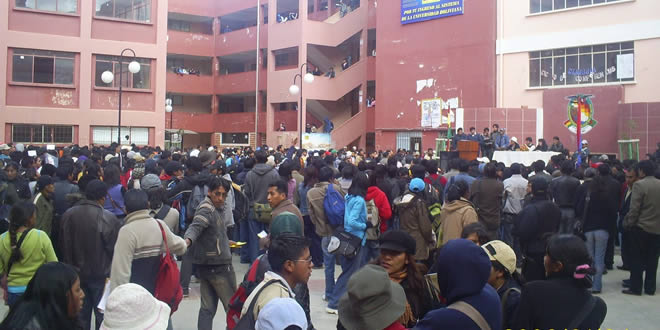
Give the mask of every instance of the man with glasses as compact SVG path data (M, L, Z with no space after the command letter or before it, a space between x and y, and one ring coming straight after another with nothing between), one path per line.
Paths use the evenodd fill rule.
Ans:
M184 236L186 243L191 248L192 264L196 266L197 272L196 276L200 281L200 289L201 301L198 319L198 329L212 329L213 319L217 310L218 300L222 302L224 309L228 312L230 298L236 290L236 281L232 261L230 245L235 243L229 240L223 219L224 214L223 209L228 192L231 188L229 181L219 177L214 177L208 181L208 194L195 211L192 223L187 230Z

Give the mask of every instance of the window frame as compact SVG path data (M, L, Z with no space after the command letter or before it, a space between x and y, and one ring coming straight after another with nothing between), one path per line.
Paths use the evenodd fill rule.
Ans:
M546 14L579 9L601 6L630 2L637 1L635 0L588 0L591 2L588 4L580 4L580 2L585 0L529 0L528 5L528 16L533 16ZM547 1L551 2L551 8L553 9L543 11L543 1ZM532 1L538 2L538 11L533 11ZM563 1L564 4L563 7L555 9L555 5L557 4L557 1ZM575 1L576 5L571 7L567 7L569 1ZM603 1L598 3L594 3L594 1Z
M192 23L181 20L173 19L168 19L168 30L187 33L190 33L192 29ZM187 30L183 28L186 24L187 26ZM177 28L172 28L174 27L179 27Z
M608 64L608 55L613 54L616 56L624 54L631 54L635 55L634 41L626 41L624 42L592 45L588 46L572 47L528 52L528 59L529 77L527 89L538 89L555 88L587 86L609 84L624 84L635 83L636 79L636 72L633 71L633 78L617 79L616 76L610 79L610 75L616 74L617 68L609 74L607 73L611 68ZM589 55L590 62L589 75L571 75L581 77L573 82L569 83L570 70L568 62L570 57L575 57L578 72L582 71L581 64L581 57ZM551 59L551 69L550 73L552 85L543 85L542 61L545 59ZM604 75L601 79L596 77L600 72L596 72L596 64L594 60L597 55L604 55ZM531 67L533 61L538 61L539 68L538 85L532 85L532 76ZM564 58L563 65L563 81L555 72L555 67L558 59ZM561 84L555 84L558 79L564 82ZM611 49L614 45L618 45L617 49ZM588 79L587 83L582 79ZM599 49L594 51L595 47ZM602 79L606 80L596 82Z
M36 8L39 0L35 0L35 8L25 7L21 7L16 5L16 0L10 0L12 10L18 11L35 12L47 14L57 15L72 16L80 17L80 0L74 0L76 3L76 12L74 13L66 12L57 10L58 5L60 1L64 0L56 0L56 10L52 10L40 9Z
M115 12L116 5L115 4L117 0L110 0L113 4L113 16L107 16L97 15L96 4L99 0L94 0L94 9L93 18L95 19L115 21L128 23L150 25L154 25L153 4L153 0L142 0L144 1L148 1L149 5L149 11L148 9L149 16L149 20L140 20L125 18L118 17L114 16ZM129 0L133 3L141 0Z
M234 133L236 132L221 132L220 135L220 145L229 146L249 146L250 144L250 137L249 132L240 132ZM224 134L228 134L243 135L241 134L247 135L247 143L242 144L240 143L224 143Z
M73 144L75 137L75 125L58 125L36 124L28 124L16 123L11 125L11 137L12 143L36 144L38 145L53 144L68 145ZM26 126L30 128L30 141L18 141L14 139L14 137L16 126ZM71 141L63 142L59 142L55 141L55 128L71 128ZM41 141L34 141L35 131L36 127L41 129ZM45 139L47 130L50 131L52 141L46 142Z
M11 63L8 71L12 74L8 80L8 85L31 86L66 88L75 89L76 87L78 71L77 73L76 57L79 53L50 50L46 50L23 48L10 48L8 54L8 61ZM14 58L17 56L28 56L32 58L31 69L31 81L14 81ZM52 83L42 82L35 82L35 58L47 58L52 59ZM57 67L56 68L57 59L73 60L71 73L72 79L70 84L62 83L56 83L57 75L56 77Z
M115 71L119 64L119 56L115 56L102 54L93 54L94 66L93 70L94 74L94 89L105 90L118 90L119 84L118 72ZM126 66L133 60L137 60L140 64L140 71L141 73L145 66L149 66L149 88L137 88L133 87L133 83L134 75L127 69L123 73L128 75L128 86L122 86L122 91L142 92L149 93L153 92L152 72L151 69L153 66L153 59L136 57L137 58L126 57L122 63L122 64ZM107 86L104 82L101 86L97 85L97 79L100 79L100 74L97 75L98 62L112 63L112 71L114 78L111 86ZM111 58L109 59L99 59L99 57Z
M149 129L152 127L140 126L123 126L122 124L121 129L122 135L126 135L127 131L130 139L126 142L121 142L127 145L134 144L142 146L150 145L149 136ZM117 132L117 126L110 126L96 125L90 127L92 144L99 145L109 145L117 141L117 137L113 136L113 132ZM94 138L94 134L96 129L110 129L110 140L101 142L97 142ZM136 143L133 138L133 129L146 130L147 138L146 143ZM141 140L137 142L142 142Z

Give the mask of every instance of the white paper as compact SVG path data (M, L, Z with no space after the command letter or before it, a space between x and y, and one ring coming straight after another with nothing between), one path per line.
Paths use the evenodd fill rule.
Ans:
M55 150L55 145L47 145L47 150Z
M32 157L36 157L37 156L37 152L34 150L29 150L28 152L28 156Z
M261 232L256 235L260 238L264 238L267 237L268 234L264 231L262 230Z
M97 306L98 309L103 313L105 310L107 302L110 292L110 281L106 281L105 287L104 290L102 297Z
M627 79L634 78L634 54L622 54L617 56L617 68L616 70L617 74L617 79Z

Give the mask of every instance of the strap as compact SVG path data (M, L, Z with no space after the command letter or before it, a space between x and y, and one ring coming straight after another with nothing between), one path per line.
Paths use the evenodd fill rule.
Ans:
M509 296L512 291L517 292L519 295L521 292L521 290L517 288L513 287L506 290L505 291L502 296L501 302L502 306L502 311L503 321L506 314L506 304Z
M157 219L164 220L165 216L166 217L170 210L171 209L170 206L163 203L159 211L155 214L155 218Z
M595 306L596 302L596 298L592 295L590 295L590 299L588 301L582 308L580 311L570 323L568 327L568 329L574 329L578 328L581 323L585 320L587 316L591 313Z
M248 274L247 281L255 281L258 268L261 261L261 257L259 258L257 258L253 263L250 269Z
M166 252L166 256L169 258L170 257L170 253L167 241L166 235L163 228L162 224L157 220L155 220L157 223L160 229L165 247Z
M281 284L281 280L277 279L271 279L263 286L256 293L253 297L252 301L251 301L247 311L246 311L245 315L253 315L254 313L254 307L257 301L257 299L263 290L270 285L276 282L280 282Z
M587 218L587 213L590 202L592 190L591 192L591 183L588 187L587 195L586 196L585 200L585 204L583 212L582 217L583 220Z
M121 207L116 203L108 191L107 195L109 198L113 207L122 211L126 215L128 215L126 209L122 207Z
M15 249L20 249L21 246L23 242L32 228L28 228L27 230L23 231L23 232L20 239L17 242ZM10 257L8 261L7 269L6 274L7 274L7 278L9 277L10 271L15 261L14 259Z
M447 308L456 310L464 314L469 317L473 321L474 321L481 330L491 330L490 326L479 311L469 304L463 301L457 301L448 306Z

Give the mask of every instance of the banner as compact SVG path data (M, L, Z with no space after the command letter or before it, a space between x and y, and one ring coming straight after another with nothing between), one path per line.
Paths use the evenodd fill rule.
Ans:
M443 104L443 100L439 98L434 99L430 99L422 100L421 105L421 127L428 127L437 128L442 125L442 118L441 111Z
M401 0L401 24L407 24L425 21L440 18L458 15L462 15L464 13L463 0Z

